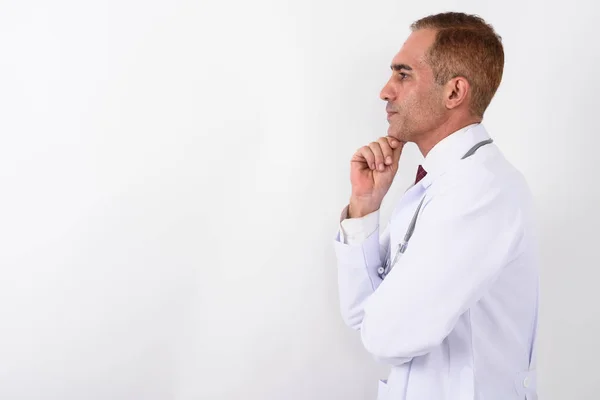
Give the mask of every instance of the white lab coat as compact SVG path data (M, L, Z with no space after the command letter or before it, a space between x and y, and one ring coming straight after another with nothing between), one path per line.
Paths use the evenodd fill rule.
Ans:
M530 190L522 174L507 161L494 143L483 146L471 157L460 160L466 151L489 136L482 124L475 124L458 131L439 142L428 154L423 164L427 174L420 182L407 190L396 206L386 229L380 232L378 211L360 219L346 219L347 206L342 213L341 225L334 242L337 259L341 313L347 325L359 331L364 347L378 360L392 366L387 382L380 382L378 400L536 400L535 348L538 309L538 274L536 235ZM394 254L423 195L425 199L407 249L383 281L376 272L387 255Z

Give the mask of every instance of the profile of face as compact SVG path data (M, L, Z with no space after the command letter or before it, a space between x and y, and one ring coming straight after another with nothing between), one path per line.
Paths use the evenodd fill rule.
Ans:
M435 30L423 29L412 32L400 50L394 57L391 64L392 74L389 80L380 92L381 99L387 102L386 110L389 124L388 135L405 142L413 142L443 123L448 116L448 112L444 99L444 86L435 82L433 71L426 61L426 53L435 40L436 34Z

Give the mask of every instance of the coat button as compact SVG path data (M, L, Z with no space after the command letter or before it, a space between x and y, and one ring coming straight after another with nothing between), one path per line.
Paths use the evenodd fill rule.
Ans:
M383 267L379 267L378 270L377 270L380 275L384 273L384 269Z
M528 388L530 384L530 381L529 377L525 377L525 379L523 381L523 386L526 388Z

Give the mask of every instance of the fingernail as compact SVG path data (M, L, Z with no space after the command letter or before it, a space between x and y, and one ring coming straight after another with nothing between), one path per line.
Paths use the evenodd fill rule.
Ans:
M379 163L379 168L382 172L385 168L385 167L383 163L382 163L380 165Z
M389 156L387 156L386 159L386 164L391 164L392 162L392 158Z

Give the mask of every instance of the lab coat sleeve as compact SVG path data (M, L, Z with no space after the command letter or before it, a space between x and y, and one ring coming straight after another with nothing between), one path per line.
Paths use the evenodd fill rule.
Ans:
M490 188L480 182L474 184L478 189L463 187L436 196L424 204L413 235L406 251L376 290L364 303L360 332L363 345L376 359L394 365L403 364L418 356L426 354L441 343L453 329L459 317L480 299L487 291L506 265L518 255L523 229L522 218L518 203L509 191Z
M338 291L341 314L345 324L354 329L359 329L363 316L363 306L366 299L372 294L382 281L378 275L377 270L385 259L386 249L389 244L389 231L387 227L380 235L379 210L362 218L346 220L348 206L342 212L340 224L334 243L337 263L338 281Z

